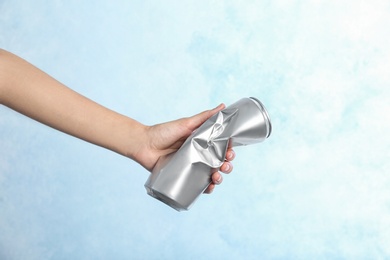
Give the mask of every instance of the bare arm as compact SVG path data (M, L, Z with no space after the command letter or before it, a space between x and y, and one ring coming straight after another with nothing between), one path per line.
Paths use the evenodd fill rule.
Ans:
M214 109L205 111L194 116L152 126L146 126L132 119L104 107L70 89L26 61L11 53L0 49L0 103L42 123L68 134L113 151L134 160L151 172L160 157L178 150L188 136L205 121L217 112L223 109L225 105L220 105ZM232 169L232 165L229 161L234 158L234 152L230 149L227 153L227 160L220 168L221 172L229 173ZM213 182L205 192L210 193L216 184L221 183L222 177L218 171L212 175Z
M89 142L106 148L134 159L134 152L137 148L138 142L142 140L141 137L145 131L146 127L139 122L108 109L77 93L59 82L45 73L24 60L4 50L0 50L0 103L40 122L59 130Z

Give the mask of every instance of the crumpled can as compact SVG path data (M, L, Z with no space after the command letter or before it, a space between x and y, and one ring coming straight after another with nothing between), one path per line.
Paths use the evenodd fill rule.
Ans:
M179 150L164 157L160 158L145 184L146 189L148 194L175 209L179 211L188 210L198 197L201 195L211 182L211 175L219 169L225 160L226 156L226 152L229 147L242 146L261 142L268 138L271 132L271 123L267 111L261 102L255 98L243 98L214 115L204 123L188 137Z

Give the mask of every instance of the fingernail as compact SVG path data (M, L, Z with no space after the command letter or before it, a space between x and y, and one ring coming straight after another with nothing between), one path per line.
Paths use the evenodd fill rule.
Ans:
M217 180L216 179L216 184L220 184L222 181L222 177L221 174Z
M222 103L220 104L216 107L212 110L215 110L221 107L223 104Z
M232 151L230 151L227 156L227 159L230 160L234 158L234 154L236 154Z
M229 163L224 164L227 165L225 167L225 171L228 172L229 171L231 167Z

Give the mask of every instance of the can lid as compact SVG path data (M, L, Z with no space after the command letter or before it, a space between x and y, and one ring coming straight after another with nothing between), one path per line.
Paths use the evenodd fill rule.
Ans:
M267 130L267 134L266 138L268 138L270 135L272 131L272 126L270 118L267 111L264 106L258 99L254 97L250 97L250 98L259 108L265 119Z

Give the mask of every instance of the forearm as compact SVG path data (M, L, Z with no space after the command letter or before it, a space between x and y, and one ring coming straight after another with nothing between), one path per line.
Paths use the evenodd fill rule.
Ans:
M6 51L0 50L0 103L5 105L27 116L56 129L94 144L101 146L128 157L135 159L134 155L137 151L137 145L141 145L142 136L144 132L145 126L134 120L106 108L92 101L68 88L48 75L22 59Z

